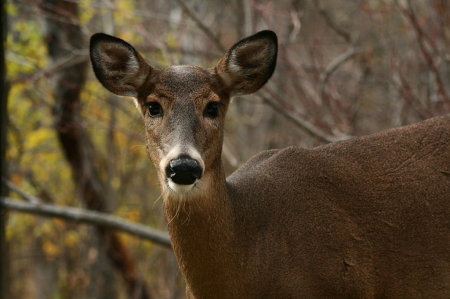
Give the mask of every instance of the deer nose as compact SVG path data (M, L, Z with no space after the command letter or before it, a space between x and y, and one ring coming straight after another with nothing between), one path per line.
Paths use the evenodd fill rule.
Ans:
M197 161L189 157L182 157L175 159L171 160L169 164L165 169L166 177L171 179L175 184L185 185L189 185L193 184L196 180L200 179L202 175L202 169L199 165Z

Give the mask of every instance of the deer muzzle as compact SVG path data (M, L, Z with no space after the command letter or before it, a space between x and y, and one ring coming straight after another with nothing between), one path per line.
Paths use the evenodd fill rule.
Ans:
M197 160L193 159L188 156L180 156L179 158L171 160L169 164L165 169L166 177L171 179L175 184L184 185L190 185L194 183L201 178L203 171Z

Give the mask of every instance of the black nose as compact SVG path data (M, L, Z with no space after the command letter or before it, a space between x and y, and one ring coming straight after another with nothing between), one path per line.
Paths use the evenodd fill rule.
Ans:
M202 174L202 169L199 165L197 161L188 156L181 156L178 158L170 161L169 165L167 166L165 170L167 178L171 178L174 183L184 185L189 185L193 184L196 180L201 178Z

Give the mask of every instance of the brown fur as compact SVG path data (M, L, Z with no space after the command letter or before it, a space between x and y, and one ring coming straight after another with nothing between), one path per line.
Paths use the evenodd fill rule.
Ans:
M186 281L188 298L450 298L450 157L450 115L364 137L307 150L295 147L264 152L254 157L229 177L225 178L221 160L224 117L231 95L255 92L269 79L275 65L276 45L272 33L262 32L238 43L221 59L216 67L208 70L190 66L174 67L158 70L146 66L126 73L125 82L134 75L143 78L142 71L148 72L145 83L132 90L141 105L149 101L160 103L164 113L157 117L149 117L145 107L140 109L145 121L148 154L156 166L164 201L164 208L174 252ZM186 194L170 190L164 171L173 149L179 147L179 155L193 146L200 157L199 161L204 169L202 178ZM120 49L118 56L100 51L97 44L107 38L94 36L90 48L101 58L93 58L94 69L100 81L111 91L123 90L116 80L108 79L108 71L101 61L115 61L125 51ZM218 118L209 118L204 115L205 106L212 101L221 102ZM114 46L130 50L123 40ZM139 61L132 53L130 60Z

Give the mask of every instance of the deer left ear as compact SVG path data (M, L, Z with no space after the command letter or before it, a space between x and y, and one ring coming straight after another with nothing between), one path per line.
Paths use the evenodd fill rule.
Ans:
M276 65L277 51L278 47L277 42L277 35L272 31L266 30L255 34L242 40L233 46L219 61L215 69L216 72L225 86L224 89L228 91L231 96L250 94L258 90L269 80L273 73Z
M90 56L94 72L99 81L111 92L120 96L126 96L135 97L145 92L145 85L153 69L147 63L137 51L128 43L118 38L102 33L97 33L92 36L90 42Z

